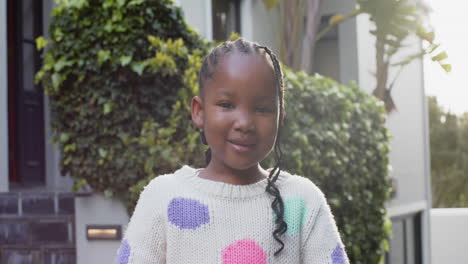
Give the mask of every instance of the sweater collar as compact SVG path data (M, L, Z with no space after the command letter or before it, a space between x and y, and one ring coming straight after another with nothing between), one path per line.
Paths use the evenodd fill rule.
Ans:
M263 179L257 182L251 184L243 185L238 185L232 184L201 178L198 175L202 169L196 169L186 165L174 173L184 178L184 182L186 182L198 190L202 192L207 194L225 198L230 198L237 199L248 198L262 195L266 194L267 179ZM276 186L280 186L283 181L285 180L287 173L281 171L281 172L276 182Z

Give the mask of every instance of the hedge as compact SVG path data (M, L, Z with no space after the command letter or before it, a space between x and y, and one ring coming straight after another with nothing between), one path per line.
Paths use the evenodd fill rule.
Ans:
M388 174L389 136L385 124L386 113L382 103L374 97L367 94L354 84L342 85L331 79L317 75L312 77L302 72L294 72L285 68L285 107L286 117L282 132L283 167L290 172L308 177L324 192L332 210L352 263L379 263L385 251L388 251L388 240L391 230L390 221L386 215L385 203L390 197L390 180ZM271 159L265 162L267 166L273 164Z

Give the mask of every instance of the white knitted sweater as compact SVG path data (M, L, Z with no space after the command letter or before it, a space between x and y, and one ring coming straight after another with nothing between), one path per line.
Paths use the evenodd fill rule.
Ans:
M273 212L271 208L272 197L265 192L266 179L249 185L235 185L212 181L198 177L198 170L185 166L173 174L160 176L151 181L142 192L119 249L116 263L123 264L131 263L136 264L157 263L180 264L258 264L275 263L342 264L349 263L334 220L329 207L322 192L308 179L282 172L277 181L285 206L285 220L287 224L287 232L281 237L286 246L278 256L273 255L280 245L274 239L272 234L275 228Z

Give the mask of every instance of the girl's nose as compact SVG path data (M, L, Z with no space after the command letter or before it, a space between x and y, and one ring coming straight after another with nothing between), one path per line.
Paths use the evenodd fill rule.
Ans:
M253 116L249 111L239 111L235 122L234 125L234 129L241 132L245 133L254 131L255 129L255 124Z

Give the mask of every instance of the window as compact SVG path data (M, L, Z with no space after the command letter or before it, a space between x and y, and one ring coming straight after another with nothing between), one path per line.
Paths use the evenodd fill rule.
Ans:
M392 219L392 238L390 241L390 252L386 256L385 264L422 264L422 258L421 219L421 213L411 215Z
M217 41L223 41L227 40L232 32L240 33L240 0L212 0L212 12L213 34L213 39Z

